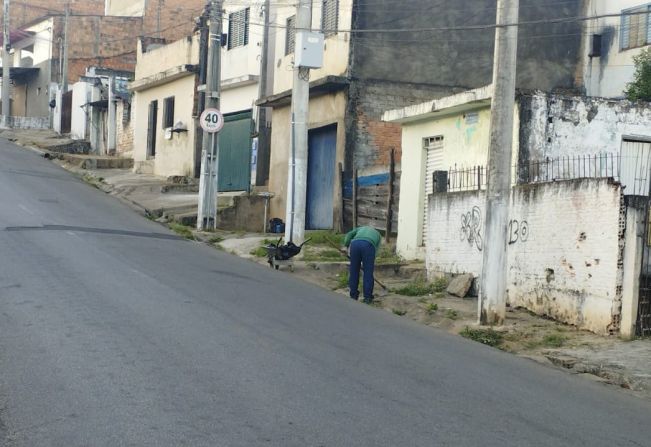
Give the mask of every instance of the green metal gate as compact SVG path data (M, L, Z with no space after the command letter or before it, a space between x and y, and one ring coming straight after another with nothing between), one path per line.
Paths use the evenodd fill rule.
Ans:
M226 115L224 120L225 122L223 129L219 132L219 144L220 148L219 163L219 191L223 192L234 191L248 191L250 188L250 179L251 171L250 166L252 139L252 112L248 112Z

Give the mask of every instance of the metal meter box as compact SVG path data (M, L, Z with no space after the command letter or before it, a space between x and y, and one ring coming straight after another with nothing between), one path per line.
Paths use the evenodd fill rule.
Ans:
M296 35L295 58L295 66L304 68L317 69L323 67L324 49L324 33L316 32L298 31Z

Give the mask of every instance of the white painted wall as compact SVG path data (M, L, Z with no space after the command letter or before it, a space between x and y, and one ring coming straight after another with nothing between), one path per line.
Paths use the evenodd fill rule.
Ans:
M542 315L548 315L560 321L599 333L608 333L613 317L621 312L621 299L622 271L618 266L623 248L620 244L621 218L621 188L603 179L580 180L516 187L511 194L511 225L505 230L509 236L508 259L508 300L511 305L523 307ZM485 205L485 192L466 192L431 195L426 266L430 275L439 272L481 274Z
M529 133L534 136L534 140L529 144L533 159L538 158L604 153L619 153L623 137L634 138L632 137L651 138L651 107L641 103L632 103L627 101L596 98L552 96L539 94L534 97L533 117L526 126Z
M87 105L91 100L93 86L86 82L77 82L72 87L73 94L72 103L71 126L71 139L82 140L87 138L88 122L88 113L91 108Z
M405 259L425 259L425 248L421 245L422 237L423 206L425 198L425 175L426 153L423 149L423 140L428 137L443 136L443 156L445 169L464 169L476 166L487 166L490 135L490 106L483 105L478 108L469 107L464 110L446 114L444 109L439 115L429 116L421 121L411 121L403 123L402 142L402 170L398 224L397 253ZM513 164L517 163L519 115L516 108L514 129Z
M285 55L286 35L285 25L287 19L296 13L296 8L288 6L277 9L276 23L283 25L270 31L274 34L275 44L275 61L271 64L275 69L274 87L273 92L277 94L291 89L293 81L293 68L294 54ZM317 70L310 70L310 80L314 81L330 75L344 76L348 73L350 47L349 42L350 33L338 33L325 39L324 66ZM339 20L338 29L350 29L352 20L352 0L339 0ZM314 30L321 30L321 14L322 2L313 2L312 26Z
M137 92L137 100L134 118L134 161L137 168L139 163L146 162L150 159L147 155L148 106L151 101L158 100L158 116L156 137L157 141L153 174L161 176L192 176L194 168L194 157L195 123L193 116L195 77L189 75L157 87ZM188 132L173 134L171 139L166 139L163 124L164 98L175 96L174 124L180 121L188 126Z
M584 57L585 61L583 73L587 96L609 97L614 98L623 97L626 84L632 80L634 72L633 59L643 48L620 50L620 17L612 17L592 20L585 22L584 43ZM624 10L635 7L649 4L648 0L589 0L587 8L587 15L591 16L620 13ZM588 55L591 50L591 38L593 34L602 34L604 46L602 50L605 54L601 57L589 58Z

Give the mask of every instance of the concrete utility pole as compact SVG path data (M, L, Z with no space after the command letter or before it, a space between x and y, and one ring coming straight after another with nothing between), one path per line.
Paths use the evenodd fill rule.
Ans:
M519 0L497 0L497 19L493 79L494 91L492 101L486 212L484 232L484 244L479 306L479 320L481 325L503 325L506 312L507 252L507 232L511 183L511 168L518 38L518 26L504 26L517 23L519 15Z
M116 84L116 76L112 73L109 78L108 112L108 125L107 152L111 155L116 152L117 142L117 107Z
M199 205L197 220L197 229L201 230L216 227L218 181L219 135L204 132L203 137L202 164L200 180ZM222 0L210 0L208 5L209 11L209 37L208 68L206 82L206 108L220 109L221 73L221 46L222 24Z
M68 72L69 40L69 28L70 6L70 2L67 2L65 7L64 30L64 39L62 61L62 79L61 84L62 90L62 94L65 94L68 90Z
M268 172L266 168L262 168L262 166L268 166L269 160L269 130L267 126L268 109L265 107L258 107L256 125L257 125L258 145L257 163L255 175L251 182L252 185L264 184L264 182L268 177ZM263 98L267 96L268 90L269 45L270 34L271 0L265 0L263 15L264 24L262 46L260 70L260 77L258 94L258 98Z
M6 117L10 117L10 66L11 66L9 53L10 47L10 0L4 0L3 9L3 40L2 63L3 68L2 85L2 114ZM5 126L6 124L8 120L5 120Z
M291 152L289 160L286 224L285 240L300 244L304 241L305 233L307 184L308 136L309 90L309 68L295 66L291 107ZM311 29L312 13L312 0L299 0L297 7L296 22L296 36L301 32ZM295 36L295 41L299 40Z

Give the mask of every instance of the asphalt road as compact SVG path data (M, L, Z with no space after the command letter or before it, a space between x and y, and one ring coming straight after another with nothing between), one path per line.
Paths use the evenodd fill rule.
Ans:
M36 155L2 140L0 151L0 444L10 446L393 446L651 446L651 405L625 393L476 344L334 295L290 276L179 238Z

